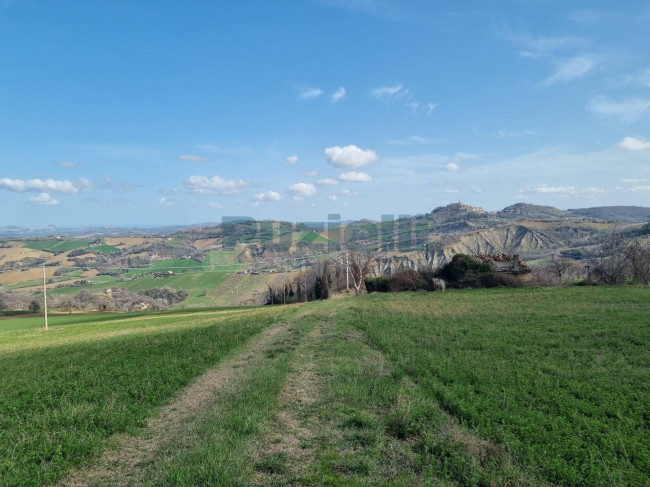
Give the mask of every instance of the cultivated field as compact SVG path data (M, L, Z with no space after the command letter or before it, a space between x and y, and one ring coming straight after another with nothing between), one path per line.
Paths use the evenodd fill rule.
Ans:
M0 319L0 485L385 485L500 486L505 485L646 486L650 475L649 416L650 289L641 287L577 287L549 289L530 288L338 297L328 301L282 307L209 309L141 314L54 316L46 333L38 317Z

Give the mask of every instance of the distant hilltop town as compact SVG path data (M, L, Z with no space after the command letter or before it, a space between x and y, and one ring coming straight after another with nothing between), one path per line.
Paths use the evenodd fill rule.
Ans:
M461 211L477 213L485 213L485 210L481 207L476 207L463 203L460 201L457 203L453 203L447 206L448 209L454 211Z

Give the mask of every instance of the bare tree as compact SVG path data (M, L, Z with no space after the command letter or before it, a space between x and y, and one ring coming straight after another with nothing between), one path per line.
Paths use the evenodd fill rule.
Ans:
M570 263L569 259L565 258L565 257L554 254L551 259L550 264L550 268L553 273L558 279L561 283L563 276L570 267Z
M617 284L624 281L629 262L629 255L627 251L627 243L621 232L614 230L607 234L600 247L596 255L594 269L594 273L598 279L607 284Z
M630 277L636 284L650 284L650 241L637 238L629 242L626 248L626 251L628 258Z
M348 272L357 294L366 292L365 285L365 278L369 273L371 269L371 262L373 257L370 253L356 252L351 251L348 256L349 262L349 267Z

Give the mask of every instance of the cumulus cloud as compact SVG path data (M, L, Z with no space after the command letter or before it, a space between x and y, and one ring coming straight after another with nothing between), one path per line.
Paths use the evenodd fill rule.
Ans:
M345 189L341 191L341 195L347 197L354 197L358 196L358 192L347 189Z
M634 192L646 192L650 193L650 185L645 185L647 186L636 186L630 189L629 191Z
M460 169L460 165L454 162L450 162L445 165L445 167L446 171L454 173L458 172Z
M209 207L217 209L222 209L226 207L217 202L209 202L208 205Z
M320 185L325 186L330 185L334 185L338 184L338 181L336 179L326 178L327 179L322 179L317 181L317 184Z
M327 199L331 201L335 201L339 198L335 195L333 194L331 194L327 196Z
M73 180L33 179L27 180L4 178L0 178L0 188L18 192L27 192L34 191L71 194L75 194L81 191L92 189L92 184L89 180L82 178L72 181Z
M309 87L302 90L298 97L299 100L310 100L318 97L322 95L324 91L318 88L313 88Z
M650 142L645 141L640 139L628 136L623 139L618 145L619 148L627 150L634 151L650 150Z
M44 192L32 198L30 198L30 202L37 205L59 205L60 203L57 199L52 198L50 194Z
M198 175L189 177L184 183L187 189L191 192L197 194L206 194L217 193L225 195L232 195L241 193L244 187L251 184L243 180L230 180L224 179L216 175L210 178Z
M341 85L331 96L331 100L334 104L338 102L344 98L346 94L346 89L342 86Z
M295 165L298 163L299 157L296 155L291 155L293 156L288 156L285 161L285 164L291 166Z
M292 185L289 188L289 192L295 197L300 197L312 196L316 194L316 189L313 184L309 183L300 182Z
M351 182L368 183L372 181L372 177L369 174L361 172L349 171L351 172L345 172L339 175L338 180L344 182Z
M636 121L642 117L650 108L650 100L648 99L637 97L628 98L621 101L615 101L603 96L597 96L592 98L588 106L589 110L600 115L616 118L624 122L631 123Z
M178 159L183 161L198 162L205 162L209 161L209 158L197 155L187 154L183 154L178 156Z
M324 152L326 160L331 164L337 167L346 168L352 168L361 167L374 162L379 158L374 150L364 150L354 145L349 145L344 147L337 146L326 148Z
M79 166L79 164L78 162L70 161L62 161L58 163L59 166L67 168L74 168Z
M271 190L267 192L254 195L251 200L254 204L258 204L262 202L276 202L281 199L281 195L277 192Z

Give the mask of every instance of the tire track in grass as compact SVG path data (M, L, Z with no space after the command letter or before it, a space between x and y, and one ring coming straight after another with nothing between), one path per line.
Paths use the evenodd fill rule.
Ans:
M320 398L321 380L317 372L315 357L323 341L323 322L319 322L305 338L295 352L292 368L279 395L278 413L270 420L265 438L255 449L256 471L251 482L257 486L290 485L307 474L314 460L314 438L319 433L315 419L306 413Z
M227 389L244 373L254 365L254 359L267 349L276 337L287 330L290 325L286 323L271 327L263 331L234 356L222 362L214 368L201 375L182 391L174 400L148 421L147 427L137 436L119 435L111 441L109 446L97 462L87 468L74 470L57 484L60 487L79 487L93 485L121 486L138 483L138 479L142 476L162 445L181 433L197 414L210 405L219 394Z

